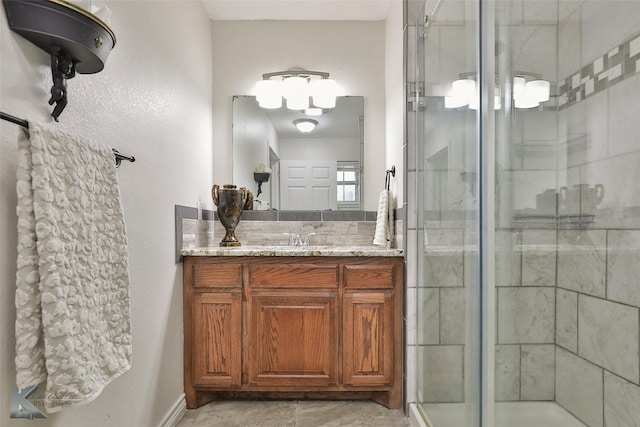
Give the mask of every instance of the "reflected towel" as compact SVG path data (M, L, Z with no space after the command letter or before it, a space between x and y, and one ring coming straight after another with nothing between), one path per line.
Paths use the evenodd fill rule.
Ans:
M390 247L393 239L394 224L393 223L393 198L389 190L383 190L380 194L379 199L374 237L373 244Z
M67 134L35 122L29 122L29 136L24 132L20 134L17 178L18 252L16 286L16 357L17 387L46 383L44 401L48 412L56 412L66 407L83 405L96 398L107 384L131 367L131 343L127 241L113 154L109 147Z

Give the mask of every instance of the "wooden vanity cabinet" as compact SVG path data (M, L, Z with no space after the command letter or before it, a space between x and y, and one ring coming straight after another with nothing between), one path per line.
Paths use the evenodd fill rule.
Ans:
M296 397L373 399L390 408L400 408L402 400L402 258L392 257L213 257L187 256L184 261L185 389L188 409L198 407L217 398Z

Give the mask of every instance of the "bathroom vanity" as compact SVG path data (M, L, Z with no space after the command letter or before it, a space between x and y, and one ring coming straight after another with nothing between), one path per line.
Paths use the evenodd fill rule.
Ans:
M403 261L401 251L373 248L341 248L242 247L190 249L184 252L184 378L187 408L195 408L218 398L294 398L371 399L389 408L400 408L402 403L402 305Z

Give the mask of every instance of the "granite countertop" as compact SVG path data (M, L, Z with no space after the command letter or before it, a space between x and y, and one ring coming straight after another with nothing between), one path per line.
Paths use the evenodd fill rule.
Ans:
M376 246L311 246L305 247L283 246L258 246L222 247L204 247L183 249L180 255L187 256L263 256L267 257L280 256L329 256L333 257L337 256L352 257L394 257L403 256L403 249L392 249Z

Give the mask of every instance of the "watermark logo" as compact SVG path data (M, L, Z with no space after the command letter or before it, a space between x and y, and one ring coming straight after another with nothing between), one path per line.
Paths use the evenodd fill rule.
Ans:
M27 399L37 390L37 385L31 385L24 388L13 388L11 395L10 418L34 419L39 418L46 418L48 417Z

